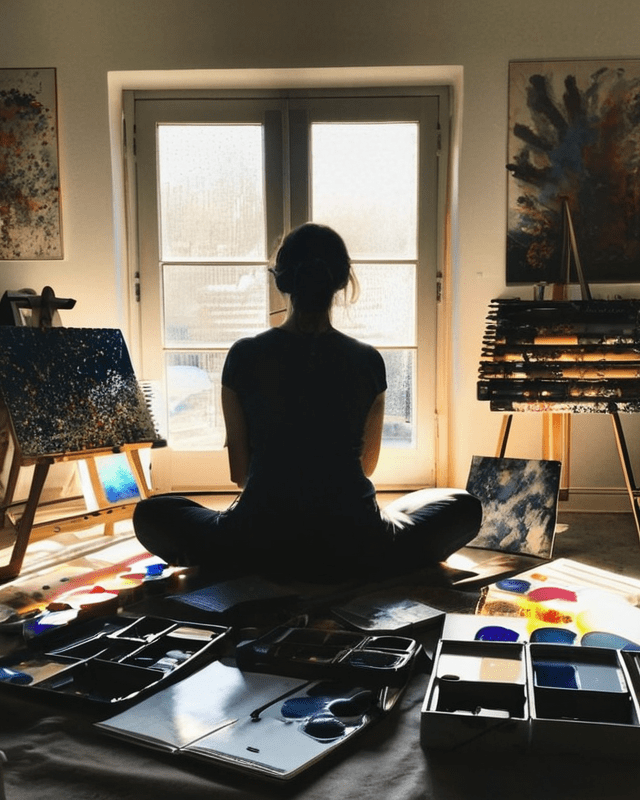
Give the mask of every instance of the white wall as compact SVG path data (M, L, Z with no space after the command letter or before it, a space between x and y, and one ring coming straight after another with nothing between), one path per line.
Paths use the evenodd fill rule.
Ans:
M523 293L505 288L507 67L510 60L533 59L640 57L640 17L637 0L446 0L154 0L0 0L0 67L53 67L57 68L65 259L57 262L6 262L0 265L0 290L52 285L58 295L75 297L79 301L67 324L126 327L127 319L119 252L114 225L108 108L108 73L121 71L434 65L461 65L464 72L458 227L454 244L455 379L452 412L451 468L453 482L464 485L471 455L494 453L501 418L474 398L481 337L488 303L494 297ZM590 417L575 419L573 482L575 486L622 486L608 419ZM538 458L540 419L532 414L516 417L508 455ZM637 294L634 287L622 287L628 297ZM638 425L633 425L632 443L637 439Z

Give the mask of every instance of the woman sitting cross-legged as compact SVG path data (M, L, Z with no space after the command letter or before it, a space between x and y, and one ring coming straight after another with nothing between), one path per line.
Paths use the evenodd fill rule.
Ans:
M370 477L377 463L381 443L386 382L384 361L377 350L332 328L330 312L334 296L352 281L350 261L344 242L333 229L308 222L288 234L277 251L274 271L277 288L290 299L287 321L254 337L238 340L230 349L222 372L222 396L231 478L243 490L235 503L225 511L212 511L187 498L162 494L139 502L134 513L134 527L139 540L148 550L175 565L199 565L208 573L226 575L258 572L298 580L335 581L372 578L437 564L474 537L480 528L481 503L464 490L434 488L412 492L380 510Z

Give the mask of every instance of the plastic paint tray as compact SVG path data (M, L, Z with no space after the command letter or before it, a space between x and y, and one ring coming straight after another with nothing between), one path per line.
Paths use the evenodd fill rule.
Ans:
M180 679L194 669L220 656L229 628L190 623L161 618L116 615L69 624L61 630L45 633L29 641L26 647L0 660L0 689L20 691L33 698L85 703L95 708L103 707L111 713L115 709L134 702L168 684Z

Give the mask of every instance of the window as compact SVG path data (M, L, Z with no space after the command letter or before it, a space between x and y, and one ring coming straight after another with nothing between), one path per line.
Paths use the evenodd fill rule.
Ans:
M271 252L281 234L310 219L333 226L346 241L362 291L356 305L338 305L333 312L334 326L379 348L386 362L389 383L381 460L373 480L384 486L430 485L435 471L436 292L439 188L438 155L442 121L446 119L446 92L431 90L404 91L401 98L388 91L284 93L231 96L158 97L136 92L134 103L142 377L157 386L169 448L154 453L153 486L162 490L229 488L222 415L219 402L221 369L229 346L240 337L249 336L283 320L283 301L266 270Z

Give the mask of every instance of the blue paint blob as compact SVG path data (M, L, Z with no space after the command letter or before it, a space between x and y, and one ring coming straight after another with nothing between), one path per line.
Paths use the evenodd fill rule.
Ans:
M620 635L607 632L593 631L584 634L580 642L584 646L609 648L610 649L621 649L633 651L640 651L640 645Z
M25 673L14 670L7 667L0 667L0 681L16 684L26 685L32 683L33 677Z
M534 643L548 643L572 645L576 638L576 633L568 629L556 628L540 628L533 631L530 637L530 641Z
M283 717L295 719L300 719L309 717L325 710L333 698L320 696L318 697L303 697L293 698L285 701L281 708L281 713Z
M516 642L518 640L519 636L518 632L502 626L486 626L476 631L475 640L482 641Z
M529 581L518 579L505 579L496 583L496 587L504 591L522 594L526 593L530 589L531 585Z
M159 562L157 563L151 564L146 567L145 570L147 576L155 576L162 575L167 566L167 564L163 562Z
M344 734L346 729L346 725L331 714L319 713L311 718L304 726L303 730L309 735L319 739L334 739Z
M575 665L550 662L536 662L533 666L537 686L546 687L572 689L578 689L577 676L577 671Z

